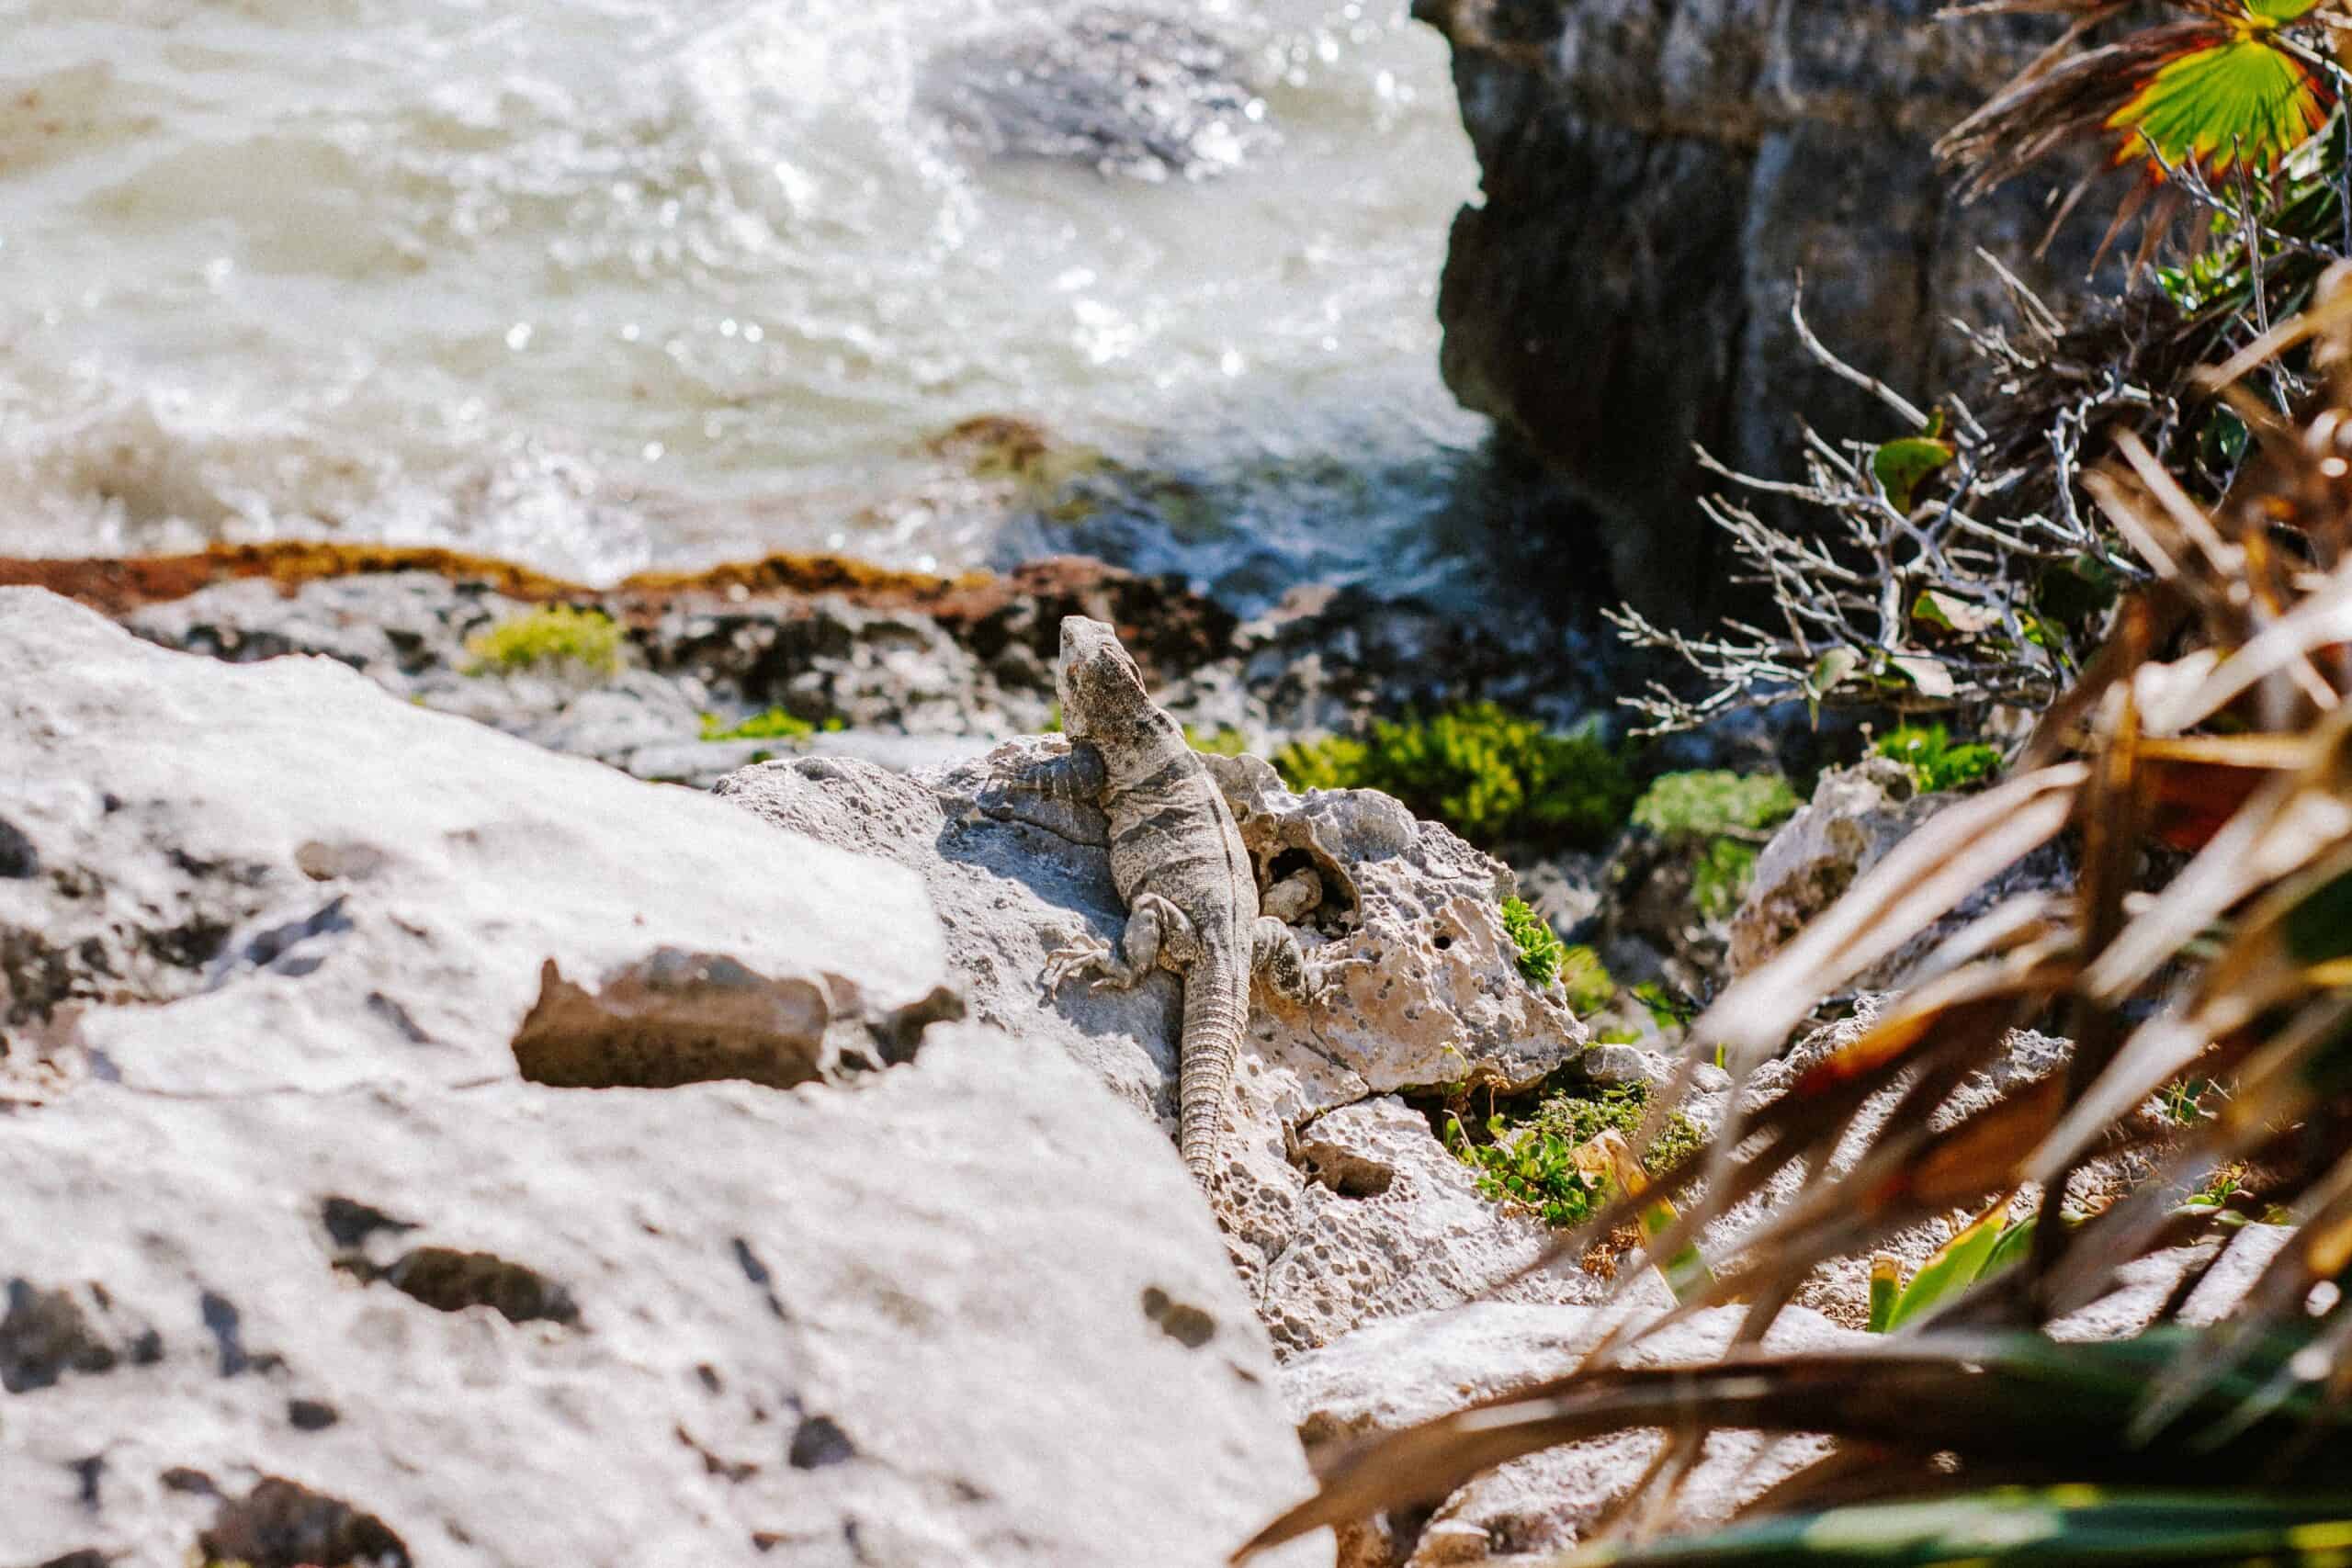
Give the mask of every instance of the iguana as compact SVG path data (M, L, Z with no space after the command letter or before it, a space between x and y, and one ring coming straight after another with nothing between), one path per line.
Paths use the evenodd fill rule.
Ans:
M1304 1003L1322 994L1333 970L1311 970L1291 929L1261 909L1254 866L1230 807L1202 757L1192 750L1176 720L1151 701L1140 671L1108 624L1074 615L1061 621L1057 688L1069 751L999 779L1002 785L1101 806L1107 818L1112 874L1129 916L1118 950L1089 931L1050 954L1044 977L1048 993L1073 976L1099 970L1096 985L1129 989L1162 965L1182 976L1184 994L1179 1062L1180 1146L1189 1169L1205 1185L1215 1169L1237 1053L1247 1024L1252 976L1263 976L1277 993Z

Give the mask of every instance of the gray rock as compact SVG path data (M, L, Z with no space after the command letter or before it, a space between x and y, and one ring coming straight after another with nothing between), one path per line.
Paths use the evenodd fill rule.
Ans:
M1835 351L1925 405L1951 381L1963 350L1948 319L2004 320L1998 281L1973 254L1983 245L2062 305L2084 276L2101 225L2087 215L2062 232L2047 258L2033 256L2064 174L2025 181L1970 208L1953 198L1928 150L1935 137L1986 99L2057 30L2037 17L1938 22L1939 0L1415 0L1414 12L1450 39L1462 111L1483 167L1482 197L1455 219L1440 301L1445 379L1465 406L1489 415L1599 531L1619 590L1657 616L1691 618L1712 606L1722 540L1691 502L1713 487L1691 460L1694 441L1751 474L1799 479L1799 417L1835 435L1894 436L1888 411L1814 363L1796 337L1788 308L1802 272L1808 320Z
M1044 699L1009 695L934 619L910 612L873 610L823 595L785 613L756 615L673 607L626 631L616 671L553 665L486 671L467 644L499 623L532 613L535 605L427 571L401 571L311 581L288 592L265 579L234 580L131 612L123 624L157 645L243 663L304 653L332 657L419 705L462 716L555 750L591 758L645 779L706 788L733 770L773 755L855 755L899 769L975 757L1005 732L1043 719ZM773 706L853 727L808 736L719 742L701 739L706 712L731 720Z
M653 786L393 699L334 662L292 658L239 669L162 651L45 592L0 592L0 774L36 874L0 879L0 1218L1 1562L96 1551L133 1568L176 1568L191 1550L473 1565L764 1561L799 1566L1147 1563L1205 1568L1307 1483L1264 1335L1175 1154L1053 1043L934 1019L951 970L936 914L906 870L780 830L708 796Z
M1102 172L1157 181L1174 175L1196 179L1226 172L1273 140L1265 105L1247 78L1246 54L1236 43L1189 20L1140 9L1091 6L1027 17L951 45L929 62L920 100L956 135L993 156L1024 156L1081 163Z
M1961 797L1951 794L1916 795L1908 772L1889 759L1871 757L1849 768L1824 773L1808 805L1782 826L1759 853L1747 892L1731 921L1727 964L1734 977L1758 967L1928 819ZM2030 854L1968 896L1952 912L1856 978L1856 988L1873 991L1894 989L1940 942L2007 900L2023 894L2071 890L2072 867L2064 846L2053 843Z

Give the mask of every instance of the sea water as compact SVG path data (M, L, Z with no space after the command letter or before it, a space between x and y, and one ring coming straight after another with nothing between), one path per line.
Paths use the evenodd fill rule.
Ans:
M1405 0L1155 0L1149 7L1225 39L1248 84L1246 105L1191 170L1123 168L990 145L937 110L941 63L1086 9L1020 0L0 0L0 555L115 553L298 536L456 546L592 580L777 550L826 550L942 571L1078 547L1187 575L1247 602L1311 577L1408 587L1448 570L1446 530L1484 430L1440 384L1434 299L1450 219L1476 186L1439 37L1405 17ZM1019 421L1055 454L1007 492L1001 461L944 435L971 420Z

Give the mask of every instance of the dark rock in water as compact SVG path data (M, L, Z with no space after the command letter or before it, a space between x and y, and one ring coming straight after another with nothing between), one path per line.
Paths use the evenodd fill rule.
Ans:
M1091 164L1104 173L1159 181L1174 175L1196 179L1226 172L1272 139L1263 101L1247 82L1242 51L1229 40L1183 19L1136 10L1097 7L1027 20L952 46L932 62L922 92L925 107L962 139L994 155L1038 157Z
M1931 154L1933 139L1992 96L2056 30L2041 17L1938 21L1939 0L1668 0L1632 6L1566 0L1415 0L1414 12L1449 38L1464 118L1482 164L1484 197L1455 219L1440 302L1444 378L1464 406L1491 415L1579 527L1597 526L1620 592L1664 618L1690 619L1720 606L1719 536L1693 502L1717 486L1692 461L1694 442L1742 470L1773 479L1802 479L1800 417L1829 435L1882 439L1904 434L1888 410L1815 364L1792 326L1790 307L1802 273L1807 319L1833 351L1925 405L1953 382L1966 352L1950 319L2006 320L1998 278L1974 254L1984 247L2059 306L2085 276L2101 224L2087 217L2064 229L2046 259L2031 254L2050 220L2049 197L2070 174L2029 179L1962 208Z

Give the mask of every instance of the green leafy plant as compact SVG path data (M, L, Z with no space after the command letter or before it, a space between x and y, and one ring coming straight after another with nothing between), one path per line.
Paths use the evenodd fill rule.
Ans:
M1893 1332L1910 1320L1928 1313L2021 1258L2023 1246L2030 1244L2034 1224L2030 1218L2012 1224L2006 1223L2010 1197L2005 1193L1975 1218L1967 1223L1907 1280L1902 1277L1900 1260L1884 1254L1873 1259L1868 1328L1874 1333Z
M1514 716L1494 704L1481 702L1421 720L1374 721L1367 735L1295 743L1282 748L1273 763L1292 788L1371 788L1393 795L1419 815L1441 820L1480 846L1523 845L1538 849L1601 845L1620 829L1639 792L1620 753L1590 730L1566 735L1551 733L1537 720Z
M548 665L569 664L600 673L613 673L620 668L621 631L613 619L603 612L556 604L505 620L467 640L467 649L475 660L468 673L519 671Z
M1630 1139L1637 1135L1649 1109L1652 1089L1644 1082L1594 1088L1577 1083L1545 1093L1532 1111L1516 1123L1501 1119L1507 1135L1521 1130L1557 1139L1572 1149L1586 1145L1606 1132L1615 1132ZM1698 1149L1704 1136L1696 1124L1679 1111L1669 1112L1653 1144L1643 1151L1643 1166L1656 1175L1673 1169Z
M1980 742L1953 742L1944 724L1900 727L1879 739L1873 749L1876 754L1902 763L1911 775L1915 786L1921 794L1966 789L1988 782L1999 770L2002 756L1997 748Z
M1515 1134L1500 1117L1489 1119L1488 1142L1473 1142L1457 1115L1448 1114L1442 1138L1449 1150L1476 1173L1476 1189L1491 1201L1522 1205L1554 1229L1570 1229L1583 1223L1597 1208L1600 1193L1580 1172L1574 1158L1577 1145L1552 1132L1532 1129Z
M1652 783L1631 810L1634 824L1668 840L1695 840L1728 834L1762 832L1789 818L1803 804L1785 779L1777 774L1742 774L1726 771L1702 771L1664 774Z
M1566 988L1567 1005L1578 1018L1588 1018L1607 1009L1616 998L1618 987L1596 951L1589 945L1579 944L1563 948L1558 968Z
M1247 740L1242 732L1230 727L1223 727L1212 732L1204 732L1189 724L1184 724L1182 730L1187 745L1195 751L1221 756L1233 757L1243 755L1247 750Z
M797 716L779 707L773 707L730 725L718 715L702 715L701 739L706 741L731 741L770 739L805 739L820 733L841 732L845 727L845 721L838 716L829 716L820 723Z
M1502 921L1517 950L1517 964L1523 976L1537 988L1548 987L1561 975L1567 950L1546 920L1521 898L1513 896L1501 906Z
M1657 779L1632 809L1633 824L1693 853L1693 897L1702 913L1712 919L1726 919L1737 907L1752 875L1758 851L1772 829L1794 814L1803 804L1785 779L1776 774L1741 774L1723 770L1670 773Z

